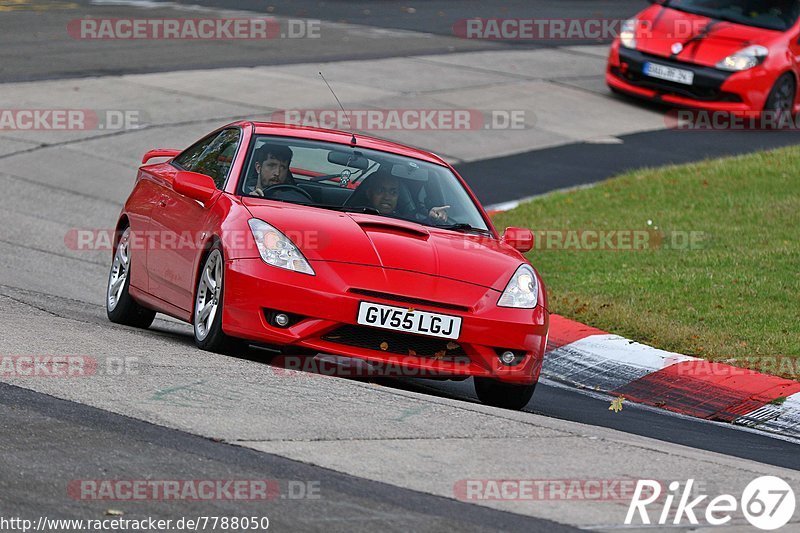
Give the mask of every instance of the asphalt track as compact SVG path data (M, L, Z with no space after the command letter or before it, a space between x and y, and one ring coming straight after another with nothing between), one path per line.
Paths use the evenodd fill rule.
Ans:
M587 18L593 17L615 19L627 18L647 5L644 0L508 0L500 2L488 2L480 0L427 0L419 2L409 2L405 0L382 0L378 2L364 2L348 0L321 1L317 0L245 0L236 2L237 8L257 12L265 12L269 6L269 13L277 16L298 17L335 21L343 21L377 27L428 33L444 36L452 36L454 23L465 18ZM535 47L578 42L565 40L558 43L537 41L507 40L503 44L527 47ZM216 7L225 7L231 5L223 0L195 0L193 4Z
M561 189L590 184L635 169L693 162L709 158L744 154L759 150L794 145L800 142L800 131L688 131L660 130L619 136L620 144L576 143L524 153L456 165L457 170L468 182L484 205L491 205ZM531 168L535 168L536 180L531 180ZM631 105L642 105L635 101Z
M132 520L209 516L267 516L271 531L439 531L450 528L469 532L505 531L566 533L577 529L548 521L490 509L446 498L432 496L382 483L361 479L279 457L209 440L182 432L168 429L72 402L58 400L20 388L0 383L0 445L4 451L0 467L2 516L10 516L88 519L107 519L106 510L122 506L126 511L124 518ZM267 480L280 487L269 499L244 503L230 500L190 501L150 501L135 505L66 498L67 489L78 471L97 478L100 464L103 478L120 479L143 479L156 472L161 479L222 479ZM313 480L302 489L287 487L300 480ZM318 495L308 499L294 499L301 494ZM42 456L52 457L52 461L42 462Z
M122 197L86 194L92 169L71 166L39 170L45 183L53 172L68 175L55 189L20 176L1 176L8 193L0 201L4 231L0 240L0 353L82 353L138 356L147 363L146 371L122 381L111 379L72 383L17 381L15 386L0 384L0 444L4 452L0 467L0 498L4 515L99 517L114 503L76 502L66 497L65 484L75 478L257 478L319 480L325 489L323 500L279 501L267 509L276 530L329 530L560 530L561 526L528 515L585 525L619 527L619 508L591 511L567 505L546 508L507 504L504 512L433 495L448 493L435 486L435 463L454 461L475 476L602 475L603 465L587 461L586 453L602 453L604 446L588 445L598 439L608 447L627 449L628 459L607 458L602 462L635 477L647 475L653 465L678 475L697 475L721 483L729 467L731 479L782 468L800 471L797 443L627 405L620 415L609 412L607 399L543 383L525 413L510 414L476 405L470 383L382 380L375 386L347 380L321 378L299 383L274 378L256 349L237 359L196 352L184 327L160 319L150 333L112 326L105 319L101 305L107 266L107 254L77 256L51 248L46 234L63 235L64 227L103 227L115 215ZM621 136L623 144L573 144L459 166L487 204L598 180L630 167L682 161L796 142L789 133L686 133L662 131ZM87 57L69 50L51 61L12 61L23 49L43 55L57 45L35 35L3 47L2 81L143 71L159 56L158 70L170 70L192 58L191 69L250 63L239 57L184 51L169 59L158 42L145 55L130 47L116 56L87 49ZM200 504L153 502L124 505L126 516L178 516L197 512L233 515L253 510L252 504L217 502ZM147 404L149 395L200 376L209 376L217 393L204 390L188 404ZM415 40L397 35L378 55L451 52L446 22L439 21L424 28L443 42L418 48ZM524 449L525 467L488 453L494 447L523 438L527 448L535 438L518 427L501 426L509 418L538 435L567 431L572 433L534 442L542 449ZM314 11L320 3L308 3L306 16L341 21L360 3L328 1L325 11ZM434 7L455 11L458 17L491 15L486 2L470 4L461 12L456 2L433 2L418 7L417 16ZM408 21L373 8L374 17L357 23L415 31ZM480 443L486 466L479 469L464 456L443 451L450 441L464 447ZM3 45L31 28L9 22L2 13ZM72 15L49 9L36 16L57 28ZM559 2L554 15L569 16L586 8L586 2ZM329 57L365 57L363 48L350 42ZM297 50L279 60L307 61L312 49ZM384 441L385 458L358 451ZM532 167L545 178L534 182L523 179ZM408 456L389 455L396 438ZM403 425L420 414L425 418L415 426ZM262 49L251 56L271 61ZM584 165L564 165L564 161L582 161ZM286 413L270 413L279 404ZM286 3L270 2L280 11ZM114 183L113 191L130 186ZM47 209L36 212L44 198Z
M315 0L269 2L257 0L230 2L219 0L200 2L161 2L113 0L101 1L23 0L20 10L0 10L0 81L19 81L209 68L240 67L297 63L313 58L317 61L395 57L416 54L502 49L513 47L531 48L571 44L597 44L605 41L519 41L503 42L459 39L454 36L452 26L460 19L471 17L581 17L626 18L645 4L641 1L613 0L602 2L582 0L562 0L558 2L515 0L501 5L478 1L432 1L418 2L413 13L408 10L408 2L319 1ZM273 16L322 20L319 39L280 39L264 41L226 42L83 41L69 36L64 30L68 22L81 17L88 8L93 18L120 17L130 13L151 18L174 17L176 13L167 6L190 6L181 13L187 17L202 16L203 12L190 9L195 6ZM143 11L130 6L146 6Z

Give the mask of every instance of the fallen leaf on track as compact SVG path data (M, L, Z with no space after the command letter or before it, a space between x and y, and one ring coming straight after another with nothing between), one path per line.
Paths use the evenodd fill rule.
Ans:
M624 396L620 396L612 400L610 405L609 410L616 412L614 413L621 411L623 408L623 403L625 399L625 397Z

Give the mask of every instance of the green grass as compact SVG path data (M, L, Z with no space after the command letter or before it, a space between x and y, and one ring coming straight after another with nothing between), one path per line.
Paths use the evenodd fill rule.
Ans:
M552 312L664 349L763 370L775 356L800 358L800 146L749 155L632 172L584 189L544 196L494 218L498 227L520 226L538 230L657 230L667 235L701 231L702 239L694 249L658 246L642 250L600 250L551 249L541 237L528 257L544 278ZM797 378L797 365L776 373Z

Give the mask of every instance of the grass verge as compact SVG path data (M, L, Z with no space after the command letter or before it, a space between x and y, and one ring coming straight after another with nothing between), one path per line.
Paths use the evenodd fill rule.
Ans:
M498 227L520 226L534 229L537 247L527 255L546 281L550 311L660 348L794 378L800 376L800 146L698 163L635 171L603 182L591 188L547 195L494 217Z

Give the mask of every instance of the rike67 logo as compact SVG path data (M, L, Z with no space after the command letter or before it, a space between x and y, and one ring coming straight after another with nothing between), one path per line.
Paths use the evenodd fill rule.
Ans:
M714 526L723 525L731 521L733 514L740 508L743 515L751 525L761 530L775 530L786 525L793 518L796 502L794 493L790 485L782 479L774 476L762 476L750 482L743 491L739 500L731 494L723 494L715 497L705 504L704 514L699 511L709 496L705 494L696 495L693 491L694 479L687 480L682 489L680 481L673 481L668 486L668 491L662 496L662 486L657 480L638 480L637 485L624 523L628 526L632 524L637 513L642 524L647 525L653 524L666 525L672 515L672 524L679 525L685 520L694 525L699 524L698 515L708 524ZM657 511L655 519L651 522L650 510ZM676 506L673 513L674 502Z

